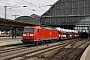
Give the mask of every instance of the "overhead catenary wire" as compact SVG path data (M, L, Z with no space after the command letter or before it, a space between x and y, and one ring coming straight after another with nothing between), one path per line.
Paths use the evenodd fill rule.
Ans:
M12 11L17 11L18 13L25 14L27 15L28 14L30 16L31 13L36 13L36 14L39 13L38 11L40 11L40 16L42 13L41 13L41 9L44 13L47 9L46 8L51 7L46 5L48 5L48 2L42 0L37 0L37 3L38 5L34 4L35 0L30 0L29 2L28 0L20 0L20 2L26 4L26 9L25 10L27 9L29 11L25 12L23 9L16 9L12 7L10 8L10 7L8 7L8 6L15 6L15 7L18 7L18 4L15 2L16 4L13 4L10 1L7 1L6 2L2 0L0 0L0 3L3 3L3 4L1 4L4 7L3 5L7 6L7 11L8 9L11 9L9 10L10 13L10 10L12 10ZM4 10L4 8L2 8ZM30 12L29 14L28 12ZM45 4L43 5L43 4ZM31 7L29 8L29 7ZM16 0L15 0L16 1ZM17 4L17 5L16 4ZM28 7L28 8L27 7ZM30 11L31 10L31 11ZM8 14L8 13L7 14ZM10 14L11 14L11 13Z
M37 7L45 11L47 10L40 8L43 7L47 7L45 6L41 6L40 3L41 2L46 3L40 0L39 1L39 6L33 4L32 1L32 0L31 1L31 3L25 0L22 0L22 1L27 3L35 7ZM0 1L2 3L7 4L5 5L10 5L10 4ZM16 6L18 5L13 5ZM32 10L34 9L29 9ZM34 10L36 11L35 8Z
M27 14L27 13L20 11L10 8L9 9L22 13ZM29 14L28 13L28 15L29 15Z
M21 0L35 7L39 7L38 8L43 10L46 11L46 10L40 7L29 2L25 0Z
M33 9L28 8L28 10L35 11L39 11L37 10L36 10L32 8ZM4 2L0 2L7 5L12 5ZM19 7L21 6L13 5L13 7L16 6L14 7ZM25 6L28 7L30 6ZM20 12L19 10L18 12ZM25 14L27 14L26 12ZM35 6L36 6L36 5L35 4ZM3 7L4 7L4 6L3 5ZM14 9L13 8L13 10L14 10ZM21 12L22 14L22 11ZM23 11L23 13L24 13L24 12ZM30 15L30 14L29 13L29 15Z
M28 14L29 16L29 14L24 12L13 9L11 10L17 11L21 13ZM2 2L0 2L7 5L11 5L10 4ZM20 6L15 5L13 6L11 7L15 7L14 6L20 7ZM4 7L3 5L2 7ZM9 9L11 9L10 7Z
M3 12L1 13L0 14L0 15L4 15L4 12ZM2 11L1 8L0 11ZM9 13L8 15L10 15Z
M7 8L15 11L16 11L20 13L26 14L30 16L31 15L24 12L17 10L11 8ZM11 7L15 7L14 6L20 7L20 6L15 5L13 6ZM35 11L34 9L30 9L30 10ZM2 3L7 4L7 3L2 2ZM8 5L10 5L9 3ZM3 5L2 7L4 7ZM10 15L10 14L9 13L9 15Z

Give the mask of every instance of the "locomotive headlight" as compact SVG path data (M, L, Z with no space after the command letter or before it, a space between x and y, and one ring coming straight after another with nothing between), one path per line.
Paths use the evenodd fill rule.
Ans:
M26 36L26 34L23 34L23 36Z
M34 36L34 34L30 34L30 36Z

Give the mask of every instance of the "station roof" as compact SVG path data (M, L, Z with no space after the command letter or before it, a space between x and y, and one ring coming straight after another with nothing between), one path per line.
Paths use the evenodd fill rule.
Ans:
M31 22L32 23L28 22L30 23L22 22L21 22L14 20L2 18L0 18L0 27L22 27L26 26L30 25L28 26L33 25L40 25L38 24L34 24Z

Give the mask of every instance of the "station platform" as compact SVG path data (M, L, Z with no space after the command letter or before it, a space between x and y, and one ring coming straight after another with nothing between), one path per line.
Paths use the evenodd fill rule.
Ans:
M90 60L90 44L86 49L82 55L80 60Z
M0 46L8 45L12 44L23 43L21 41L22 37L21 36L17 36L17 37L12 39L12 37L0 37Z

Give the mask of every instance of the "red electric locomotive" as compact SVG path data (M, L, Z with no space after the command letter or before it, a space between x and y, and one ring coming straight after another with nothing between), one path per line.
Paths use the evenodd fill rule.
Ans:
M37 43L41 42L42 43L43 42L55 40L59 40L59 35L58 30L46 27L34 26L25 26L24 28L22 40L20 40L24 43Z

